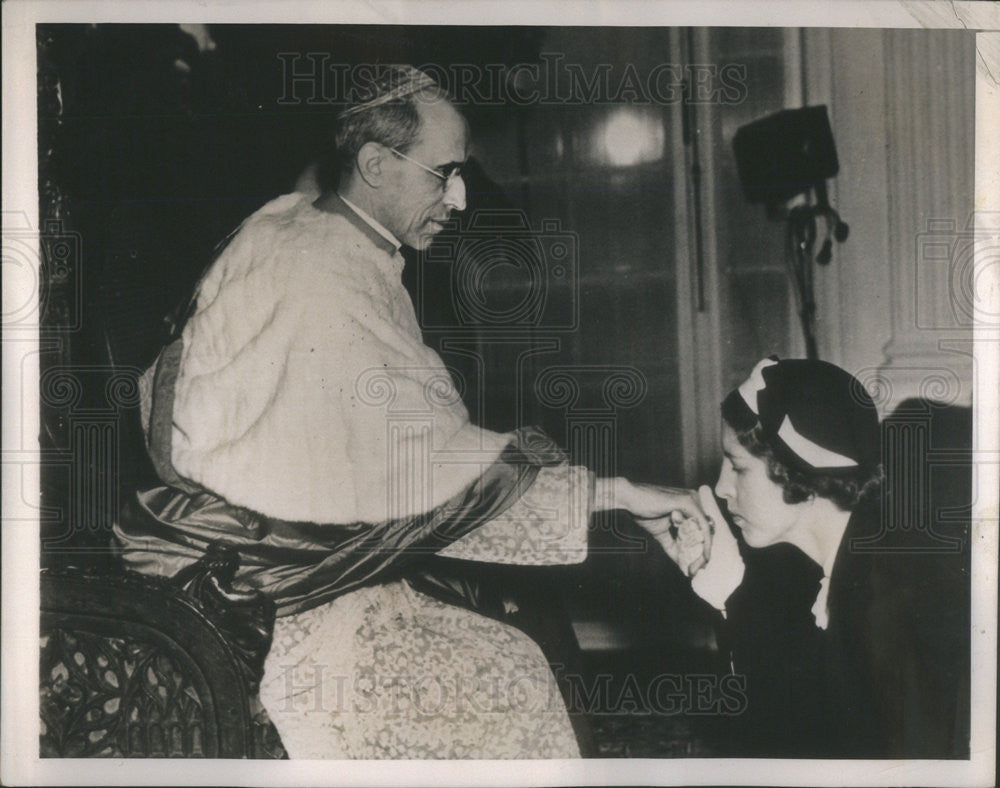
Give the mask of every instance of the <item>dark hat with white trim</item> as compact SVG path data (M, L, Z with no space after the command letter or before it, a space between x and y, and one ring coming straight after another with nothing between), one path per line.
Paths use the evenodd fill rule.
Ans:
M749 378L727 396L722 405L723 416L736 430L750 429L759 423L762 440L770 447L781 462L808 475L866 475L875 471L880 461L881 447L878 414L872 399L860 382L846 371L828 362L800 359L782 360L772 357L758 362Z

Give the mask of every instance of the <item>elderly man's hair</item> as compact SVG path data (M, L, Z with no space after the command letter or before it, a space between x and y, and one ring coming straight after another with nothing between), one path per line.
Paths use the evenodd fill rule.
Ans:
M405 153L419 138L421 122L417 104L422 101L447 100L449 95L426 73L408 65L386 65L379 69L375 79L367 86L360 99L343 110L338 117L335 138L336 150L331 174L339 180L353 170L359 150L368 142L377 142Z

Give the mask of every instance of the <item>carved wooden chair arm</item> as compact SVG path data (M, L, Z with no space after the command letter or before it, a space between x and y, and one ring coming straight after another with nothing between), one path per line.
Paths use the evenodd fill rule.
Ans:
M261 595L231 589L236 556L214 549L181 576L167 580L128 572L100 575L80 569L44 570L41 577L40 752L43 757L174 757L279 758L287 756L255 693L270 642L274 618L274 605Z

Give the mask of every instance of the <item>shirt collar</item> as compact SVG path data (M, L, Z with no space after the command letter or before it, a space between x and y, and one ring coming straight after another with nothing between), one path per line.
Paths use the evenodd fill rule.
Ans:
M362 209L342 195L338 194L336 196L358 217L372 230L379 235L379 240L372 238L376 245L386 249L388 253L397 253L402 245L394 235L380 223ZM384 243L379 241L387 242L391 248L386 248ZM370 233L366 233L370 238Z

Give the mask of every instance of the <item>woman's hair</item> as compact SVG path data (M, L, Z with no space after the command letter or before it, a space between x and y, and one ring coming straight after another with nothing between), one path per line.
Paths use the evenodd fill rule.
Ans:
M882 464L877 465L873 471L833 475L819 473L807 474L782 462L767 443L762 440L762 432L759 423L751 427L741 429L727 420L728 425L733 428L740 443L749 453L765 461L768 478L782 487L784 503L793 504L804 502L813 496L829 499L842 510L851 511L867 496L877 489L884 477Z

